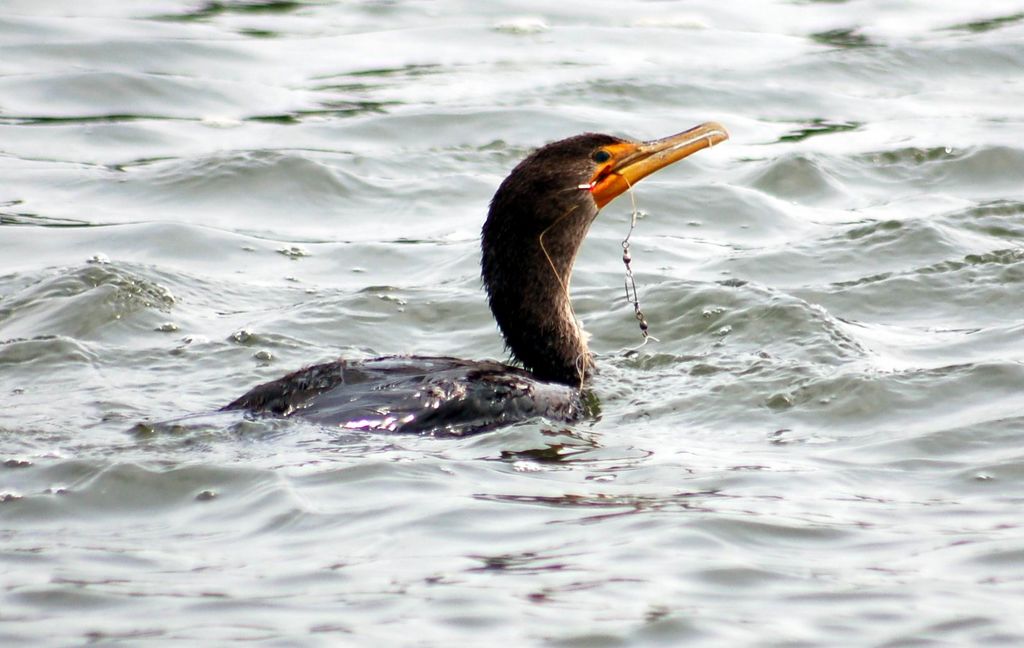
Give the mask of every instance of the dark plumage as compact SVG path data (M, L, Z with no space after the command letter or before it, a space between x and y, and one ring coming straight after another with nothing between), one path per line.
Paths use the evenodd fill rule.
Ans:
M525 371L492 361L469 361L452 358L411 356L407 357L387 357L355 362L342 360L311 366L255 388L223 409L244 410L281 416L298 416L311 422L350 429L392 432L428 432L436 434L457 435L486 430L496 426L539 416L560 420L575 420L585 415L586 408L578 390L562 385L538 381Z
M579 187L588 184L597 167L592 155L603 146L624 142L610 135L584 134L545 146L524 159L501 184L492 200L488 217L482 229L482 276L491 309L513 356L539 379L581 386L592 364L584 336L573 315L568 291L574 262L578 251L599 209L589 192Z
M582 389L594 365L583 333L572 311L568 289L577 252L600 208L648 174L728 137L720 125L709 123L659 141L637 142L591 132L549 144L522 160L496 190L482 233L482 277L489 303L510 352L524 366L523 370L492 361L471 361L439 357L389 357L353 362L343 360L312 366L256 387L222 409L281 416L299 416L312 422L352 429L453 434L462 434L539 416L570 422L587 414Z

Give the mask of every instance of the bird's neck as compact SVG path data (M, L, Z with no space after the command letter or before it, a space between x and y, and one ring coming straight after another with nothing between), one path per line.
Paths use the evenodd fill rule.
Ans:
M592 361L584 333L572 310L569 292L572 269L579 247L597 211L596 205L587 199L543 205L549 219L542 221L522 210L537 209L536 205L516 205L516 209L500 209L500 205L494 203L483 232L482 276L492 311L513 356L540 379L581 386L590 372Z

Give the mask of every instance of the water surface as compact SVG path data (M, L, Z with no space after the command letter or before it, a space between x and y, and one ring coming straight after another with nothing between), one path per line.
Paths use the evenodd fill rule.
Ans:
M0 8L0 569L0 641L14 645L154 645L168 643L300 645L803 646L1020 645L1024 640L1024 343L1024 6L1019 2L559 2L91 2L6 0ZM315 361L403 353L505 358L478 281L478 233L491 193L519 159L544 142L588 130L653 139L712 118L728 126L732 140L644 181L635 194L642 215L631 241L642 306L659 342L643 346L622 288L621 247L631 214L628 197L611 204L596 222L576 267L574 301L598 355L601 417L571 426L536 420L465 439L375 435L209 413L258 383Z

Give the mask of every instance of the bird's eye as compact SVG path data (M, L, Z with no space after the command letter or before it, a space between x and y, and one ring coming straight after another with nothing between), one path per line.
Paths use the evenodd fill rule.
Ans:
M612 158L611 154L607 151L602 149L595 152L592 157L593 160L598 163L602 163L606 162Z

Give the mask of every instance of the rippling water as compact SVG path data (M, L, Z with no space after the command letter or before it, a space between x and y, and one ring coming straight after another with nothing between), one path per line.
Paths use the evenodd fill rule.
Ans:
M1024 5L1020 1L644 2L323 2L250 0L99 2L4 0L0 13L0 643L15 645L142 645L166 643L301 645L810 646L1022 645L1024 641L1024 285ZM611 204L595 225L576 268L575 304L598 352L601 418L568 427L537 421L460 439L350 434L303 424L208 414L257 383L319 360L401 353L501 358L505 355L479 286L477 237L490 194L516 161L536 145L589 129L652 139L711 118L730 128L732 140L646 180L635 192L642 216L632 240L641 303L659 341L643 347L623 291L619 243L628 230L629 199Z

